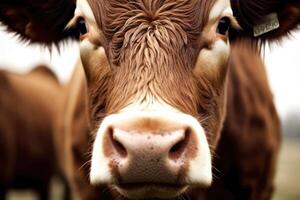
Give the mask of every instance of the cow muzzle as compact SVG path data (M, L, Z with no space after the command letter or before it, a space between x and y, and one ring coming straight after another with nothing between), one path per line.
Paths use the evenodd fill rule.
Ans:
M96 136L93 148L90 178L92 184L96 185L100 184L113 185L117 191L126 197L131 199L146 198L172 198L181 194L190 185L195 185L205 187L210 186L212 177L211 170L211 157L207 141L203 129L197 120L191 116L185 114L173 112L164 113L160 112L124 112L106 117L101 124Z

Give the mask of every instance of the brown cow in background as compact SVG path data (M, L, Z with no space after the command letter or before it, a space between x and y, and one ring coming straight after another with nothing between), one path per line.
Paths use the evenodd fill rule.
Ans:
M265 67L258 50L251 47L251 42L246 40L237 42L232 47L232 52L229 67L227 94L228 96L226 108L227 110L219 144L215 154L214 167L215 180L207 195L211 199L271 199L275 188L274 183L275 173L281 140L281 134L280 123L273 100L273 96L269 87Z
M63 159L65 171L74 189L82 200L106 200L120 197L127 199L166 199L189 198L194 200L203 199L270 199L273 191L273 181L280 138L278 120L259 55L261 46L267 41L278 40L300 25L300 4L298 0L110 0L53 0L49 1L29 0L3 0L0 4L0 20L11 30L32 43L56 44L66 38L76 38L80 43L82 67L78 67L70 83L58 127L66 134L63 140L56 139L64 151ZM250 65L249 59L255 63Z
M35 189L40 200L45 200L49 199L50 184L54 174L59 175L58 165L53 137L54 131L54 121L56 117L58 101L62 92L62 88L53 72L43 66L39 66L27 74L22 75L2 70L0 72L0 167L0 200L5 199L6 192L10 189ZM68 191L66 191L66 199L68 199Z

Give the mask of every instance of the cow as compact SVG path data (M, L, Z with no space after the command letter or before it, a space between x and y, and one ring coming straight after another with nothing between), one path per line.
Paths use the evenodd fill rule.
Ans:
M0 199L4 200L6 196L7 191L11 189L32 189L36 191L39 199L44 200L49 199L50 184L54 175L63 176L59 169L54 141L54 133L55 128L54 119L58 111L57 103L63 89L55 75L50 69L42 65L35 68L27 74L19 74L3 70L0 71L0 164ZM67 190L65 190L65 199L70 198ZM67 185L63 186L68 189Z
M51 46L69 38L79 41L82 66L77 68L69 85L68 94L62 106L62 114L58 119L57 130L63 130L65 134L62 140L56 139L64 148L64 170L73 189L81 199L87 200L98 199L206 199L270 199L274 188L273 180L280 141L279 124L278 119L259 54L267 41L277 41L299 27L300 19L300 3L296 0L134 0L51 0L46 2L37 0L3 0L0 4L0 21L7 26L7 30L18 34L21 38L30 42Z

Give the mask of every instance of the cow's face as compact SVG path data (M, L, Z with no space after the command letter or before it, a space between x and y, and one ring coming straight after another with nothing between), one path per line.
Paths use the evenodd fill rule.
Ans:
M229 38L229 28L238 28L232 13L229 1L220 0L216 1L125 1L121 3L117 1L88 1L79 0L77 4L75 15L69 26L78 26L81 31L81 57L88 81L89 110L95 136L93 147L90 177L92 184L113 184L118 192L129 198L166 198L178 196L190 185L205 187L210 186L212 179L212 172L211 155L218 139L221 125L223 120L225 96L224 87L226 80L227 65L230 51Z
M279 38L298 26L300 21L300 2L295 0L230 0L214 0L80 0L76 2L69 0L53 0L49 1L35 0L2 0L0 4L0 21L7 25L10 31L16 32L28 41L46 44L56 43L72 35L74 28L80 31L81 56L87 79L89 115L95 140L93 144L90 178L92 185L111 185L121 194L131 199L158 198L170 198L180 195L190 186L208 187L212 180L212 155L218 140L224 114L226 74L230 49L229 42L229 30L239 29L232 12L234 13L242 29L234 36L257 41L253 36L254 25L259 25L257 30L262 33L267 30L272 32L259 36L262 40ZM279 21L280 27L267 17L271 12Z

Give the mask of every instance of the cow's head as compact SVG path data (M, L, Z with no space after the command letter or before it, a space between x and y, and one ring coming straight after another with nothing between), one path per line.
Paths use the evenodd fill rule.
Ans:
M79 0L75 3L65 0L52 0L47 3L32 0L22 1L6 1L0 4L0 18L9 28L32 42L47 43L56 42L75 34L80 43L81 58L87 78L89 106L89 114L95 139L93 146L90 179L92 185L106 184L111 185L121 194L129 198L173 198L184 192L190 185L204 187L208 187L212 181L212 156L220 135L225 112L226 92L225 88L228 61L230 53L230 43L245 37L255 41L253 28L258 33L263 33L265 29L276 28L276 30L261 35L262 40L278 38L297 26L300 20L300 7L298 1L260 0L255 1L241 0L166 0ZM275 28L277 16L281 26ZM275 13L270 19L265 18L271 13ZM256 30L255 25L261 25L261 29ZM275 19L275 25L270 23Z

